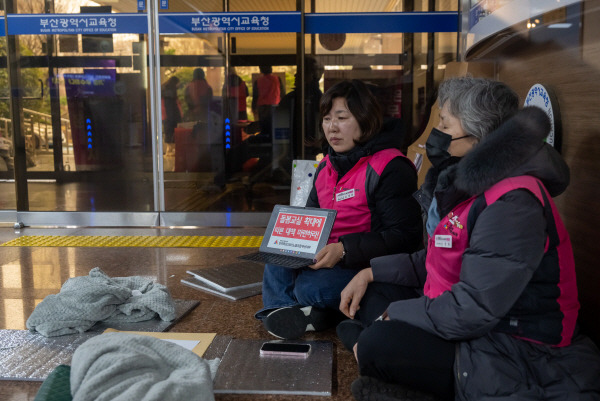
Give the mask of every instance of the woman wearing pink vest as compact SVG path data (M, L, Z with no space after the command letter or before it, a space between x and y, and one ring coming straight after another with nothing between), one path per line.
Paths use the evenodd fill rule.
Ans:
M186 115L186 121L197 121L208 122L210 107L212 101L213 93L212 89L205 78L205 71L201 68L196 68L193 72L193 80L186 86L184 94L185 99L188 109Z
M259 121L261 130L260 135L264 140L272 138L273 114L273 110L279 103L283 95L285 95L283 84L279 77L272 74L272 67L268 65L261 65L259 68L261 75L253 82L252 100L251 107L255 120Z
M446 80L439 88L440 124L432 132L426 144L428 157L433 165L424 185L416 195L427 212L428 250L416 253L385 256L371 260L371 267L361 271L342 292L340 308L351 319L338 325L338 333L346 347L354 350L361 376L351 386L357 400L432 399L455 400L600 400L600 361L597 348L588 338L577 334L576 322L579 309L573 255L569 238L551 198L564 192L569 182L569 169L559 153L544 141L550 129L548 118L539 108L527 108L517 113L518 98L505 84L488 80L465 77Z
M263 280L263 307L256 315L272 335L288 339L301 337L308 330L321 330L335 325L343 315L339 311L340 293L360 268L366 268L373 257L403 252L414 252L422 246L422 225L419 206L412 194L416 189L416 171L413 165L398 149L403 135L382 121L380 106L365 84L357 80L340 82L329 89L321 100L320 112L323 140L328 146L327 156L321 161L315 174L314 184L306 206L333 209L338 211L328 243L316 256L315 264L303 269L293 270L273 265L266 265Z

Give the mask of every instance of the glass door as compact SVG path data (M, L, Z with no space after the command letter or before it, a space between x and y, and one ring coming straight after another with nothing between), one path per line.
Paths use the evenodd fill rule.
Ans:
M9 78L7 64L7 39L5 35L5 13L4 8L0 12L0 185L6 194L5 198L0 201L0 214L15 209L15 201L16 197L14 185L4 185L3 183L9 181L14 181L14 147L12 137L12 122L10 110L10 91ZM15 213L11 213L9 218Z
M184 2L171 1L160 13L161 74L163 114L162 118L164 145L163 157L165 208L167 221L177 221L177 212L180 219L193 220L195 212L270 212L276 203L289 203L292 159L289 135L278 130L279 104L292 91L298 52L297 40L301 16L293 0L270 2L264 5L242 0L231 0L223 2L188 1Z
M341 79L362 79L370 85L384 106L386 118L395 120L402 128L403 151L421 133L446 62L456 59L457 0L381 0L369 2L271 0L258 3L246 0L151 0L125 1L3 0L5 13L0 44L0 128L0 211L16 212L24 220L63 225L251 225L255 214L261 224L274 205L290 202L293 160L318 160L323 149L318 145L318 110L320 95Z
M321 79L323 91L342 79L359 79L368 83L382 104L385 118L396 120L403 130L401 145L403 151L420 136L429 118L429 112L435 98L437 86L442 79L446 63L456 60L458 3L452 0L378 1L349 4L342 14L336 2L314 0L307 8L306 30L305 53L316 60L325 69Z
M14 151L14 181L5 172L1 183L1 204L20 213L35 212L145 212L155 210L153 182L153 143L149 121L147 50L148 24L144 4L121 1L102 2L49 0L36 2L30 1L5 0L7 36L2 38L8 71L0 79L8 79L12 96L2 100L1 116L4 129L13 133L9 135Z

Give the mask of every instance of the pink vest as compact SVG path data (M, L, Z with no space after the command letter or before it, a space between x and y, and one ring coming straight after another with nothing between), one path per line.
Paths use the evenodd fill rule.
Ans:
M280 82L278 76L267 74L263 75L257 79L258 95L257 106L267 105L277 105L280 101Z
M405 157L398 149L384 149L371 156L362 158L338 181L338 173L331 165L328 155L321 161L327 165L319 173L315 182L320 208L337 209L337 214L328 243L337 242L339 237L347 234L371 231L371 214L368 204L368 196L372 195L367 193L367 166L370 166L379 177L387 165L393 158L400 156Z
M430 298L434 298L451 289L451 286L459 281L462 262L462 255L469 246L469 232L472 227L467 227L469 212L477 197L473 197L458 205L446 216L442 219L428 240L427 256L426 261L427 277L424 289L424 294ZM545 205L544 197L540 188L540 184L543 189L551 209L558 236L558 243L553 245L557 251L560 270L560 280L558 284L560 291L558 302L564 315L563 324L563 333L568 333L558 346L568 345L575 326L579 307L577 299L577 291L574 259L570 239L555 205L550 196L539 180L530 176L520 176L505 179L497 183L484 193L486 204L490 205L508 192L518 189L525 189L534 194L541 204ZM545 253L549 251L550 237L547 237Z

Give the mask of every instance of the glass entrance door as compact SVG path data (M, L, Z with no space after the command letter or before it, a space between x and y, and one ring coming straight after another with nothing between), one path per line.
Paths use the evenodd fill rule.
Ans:
M11 96L2 100L8 105L1 110L4 125L3 137L11 142L14 170L2 173L0 197L4 208L16 208L17 213L44 212L113 212L124 213L153 211L156 207L153 194L153 145L149 115L147 52L147 14L131 2L111 2L106 5L85 1L72 2L49 0L37 2L5 0L6 34L3 38L6 64L5 77Z
M282 137L277 130L275 111L283 98L292 90L298 50L297 43L301 16L293 0L272 2L267 9L252 2L232 0L210 7L211 2L170 2L169 8L159 15L174 24L172 30L161 24L161 76L163 99L163 134L165 149L163 157L165 206L166 213L223 212L270 212L274 204L289 202L290 171L292 160L288 137Z
M279 0L257 3L245 0L207 1L158 0L88 2L4 0L6 13L2 27L0 77L0 132L0 211L14 212L40 224L185 225L251 224L252 219L231 221L230 216L266 215L275 204L290 202L294 160L318 160L323 151L319 144L319 97L334 83L345 78L366 80L384 106L386 116L401 125L403 151L420 134L428 118L428 112L445 64L456 57L457 0L348 2Z

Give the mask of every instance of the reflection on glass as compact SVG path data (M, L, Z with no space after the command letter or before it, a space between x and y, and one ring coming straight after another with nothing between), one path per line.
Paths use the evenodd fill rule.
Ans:
M166 83L174 76L178 81L175 99L170 99L171 106L166 105L168 100L163 94L164 118L168 107L179 107L182 119L173 130L172 143L168 142L169 135L163 118L163 130L166 148L163 156L165 176L165 197L167 210L188 211L209 211L230 210L235 211L270 210L275 202L289 202L289 189L284 182L278 184L284 188L276 190L282 195L270 199L263 205L256 204L257 199L263 195L263 189L248 196L248 190L253 192L258 188L268 189L267 185L259 182L272 177L272 171L279 169L277 162L285 156L285 164L291 164L291 157L287 156L289 139L279 137L273 142L273 125L267 125L265 115L261 123L257 108L252 109L253 95L257 95L256 82L261 75L258 66L231 66L227 78L223 67L175 67L164 69ZM279 93L275 103L269 106L273 110L290 89L290 78L293 79L295 68L291 66L274 66L272 75L278 80ZM274 192L265 190L264 195ZM203 76L194 80L194 75ZM269 122L274 118L272 113Z
M36 263L33 272L33 288L38 289L61 289L62 283L60 267L55 264L44 264Z
M257 2L251 2L244 0L229 0L228 4L229 6L229 10L233 12L242 12L259 11L263 11L266 7L262 5L257 5ZM268 2L268 7L269 11L296 11L296 0L278 0ZM204 10L204 5L202 7Z
M324 13L336 13L351 12L355 13L366 12L392 12L403 11L402 9L403 1L373 0L366 2L350 2L342 1L320 0L314 0L315 9L311 12ZM415 3L419 3L419 1L415 1ZM307 2L307 8L308 6L309 2Z
M369 59L384 54L401 54L403 47L403 33L353 33L351 34L315 34L316 38L315 42L316 46L314 52L317 54L330 55L334 54L361 55L367 55L370 57L358 57L349 64L352 65L359 63L365 65L369 64ZM396 57L396 63L399 61Z
M6 264L1 267L2 283L2 288L7 289L20 289L22 284L21 277L21 269L20 265L16 264Z
M413 38L401 33L345 33L305 35L305 69L301 75L297 70L297 33L265 33L235 33L161 34L158 45L160 53L160 80L162 133L153 135L149 103L148 49L146 35L118 33L107 35L20 35L20 72L23 94L23 134L26 140L29 209L33 211L154 211L154 152L159 149L153 138L162 140L165 210L182 212L221 212L270 211L275 203L289 203L292 159L313 159L322 151L313 143L318 134L318 104L321 93L338 80L355 78L365 80L377 90L389 118L410 118L411 130L419 128L428 95L444 72L436 66L445 64L454 57L456 42L455 34L437 34L433 40L434 62L433 73L419 67L428 64L431 38L426 34L415 34ZM308 13L402 12L403 2L334 2L318 0L306 3ZM262 12L264 7L247 1L229 0L225 8L223 2L173 1L159 12ZM278 100L268 105L268 112L259 117L259 107L252 107L262 64L270 66L281 82ZM135 2L117 2L87 9L85 2L56 2L54 12L77 15L81 12L134 13L137 7ZM15 206L14 182L1 182L0 208L9 209ZM286 0L271 3L268 12L296 11L296 1ZM7 104L0 102L0 132L9 131L2 123L10 124ZM457 1L436 0L436 10L451 10L457 7ZM414 11L427 11L431 1L414 1ZM44 13L41 2L28 11L23 8L19 12ZM405 57L405 41L411 43L412 57ZM297 86L300 75L304 76L303 98ZM0 178L13 178L4 173L0 157ZM413 65L405 65L407 59L415 60ZM0 83L5 77L0 70Z
M23 93L23 117L22 132L25 142L27 172L38 174L29 180L29 209L35 211L144 211L153 209L152 180L152 144L148 120L145 75L145 63L142 58L144 44L139 35L116 34L96 39L103 41L94 46L84 40L75 40L69 35L57 35L48 42L40 42L44 37L33 35L22 35L18 39L22 48L20 73ZM14 208L14 194L10 189L11 183L1 183L8 190L3 192L2 207ZM48 59L37 55L59 58L58 68L50 68L46 65ZM9 119L6 111L0 106L1 123ZM13 130L9 127L0 128L1 132Z
M14 149L11 132L12 126L12 122L10 117L9 90L9 85L7 69L4 67L0 69L0 180L5 179L14 179ZM0 188L7 193L7 199L0 202L0 209L15 209L15 204L14 185L8 185L0 183ZM6 37L0 37L0 57L6 57ZM4 15L4 12L0 12L0 15Z
M25 329L24 304L22 299L4 299L4 329L22 330Z

